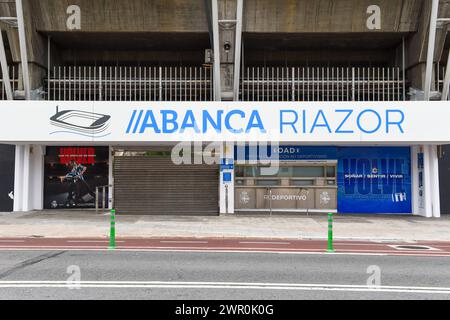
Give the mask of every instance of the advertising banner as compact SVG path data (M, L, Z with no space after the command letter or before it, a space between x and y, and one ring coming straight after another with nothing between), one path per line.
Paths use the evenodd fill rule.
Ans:
M44 192L44 206L46 209L69 208L84 208L95 207L95 190L97 186L103 186L108 185L108 167L109 159L108 155L109 151L109 147L52 147L46 148L45 166L44 173L45 177ZM101 189L98 198L102 199Z
M264 141L332 143L337 142L360 143L376 142L437 143L444 144L450 142L450 130L448 130L448 120L450 116L450 102L424 102L420 101L396 102L124 102L62 101L2 101L0 105L0 143L44 143L48 142L97 143L173 142L182 141Z
M410 147L340 147L338 151L338 213L411 213L411 170Z
M235 160L258 160L277 159L281 161L292 160L301 160L305 161L309 160L313 161L328 160L337 160L337 147L317 146L302 146L282 145L272 146L274 145L260 146L241 146L237 145L235 148Z

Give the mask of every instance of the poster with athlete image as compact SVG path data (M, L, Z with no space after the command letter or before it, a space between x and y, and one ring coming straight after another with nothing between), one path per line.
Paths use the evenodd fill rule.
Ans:
M79 208L95 208L95 195L96 187L104 186L108 185L108 147L83 147L63 146L53 147L46 148L45 164L44 175L45 175L44 194L44 206L46 209ZM102 188L99 189L99 199L102 199Z

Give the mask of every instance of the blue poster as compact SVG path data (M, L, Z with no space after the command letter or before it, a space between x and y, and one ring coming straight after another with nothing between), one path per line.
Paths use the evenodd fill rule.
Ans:
M411 170L410 147L340 147L338 150L338 213L411 213Z
M268 145L264 147L256 146L250 146L235 146L235 160L267 160L274 156L278 156L278 160L337 160L337 147L319 146L294 146L284 145L274 146Z

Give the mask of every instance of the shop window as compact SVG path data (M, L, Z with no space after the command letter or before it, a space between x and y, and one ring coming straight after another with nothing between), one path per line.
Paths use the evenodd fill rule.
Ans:
M292 185L295 186L310 186L314 185L314 180L292 180Z
M335 175L335 169L337 169L333 166L334 167L326 167L326 171L327 177L335 177L336 173Z
M296 177L323 177L324 175L324 167L320 166L297 166L299 167L294 167L294 172L293 176Z
M279 185L279 180L275 180L275 179L273 180L258 180L256 181L256 185L261 186L274 186Z

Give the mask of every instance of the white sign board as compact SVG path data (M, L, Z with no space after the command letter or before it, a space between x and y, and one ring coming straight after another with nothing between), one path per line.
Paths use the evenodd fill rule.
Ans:
M48 143L55 142L84 143L93 142L106 144L111 143L201 141L265 141L325 143L388 143L393 142L409 144L420 143L450 143L450 102L274 102L125 102L61 101L2 101L0 105L0 143Z

